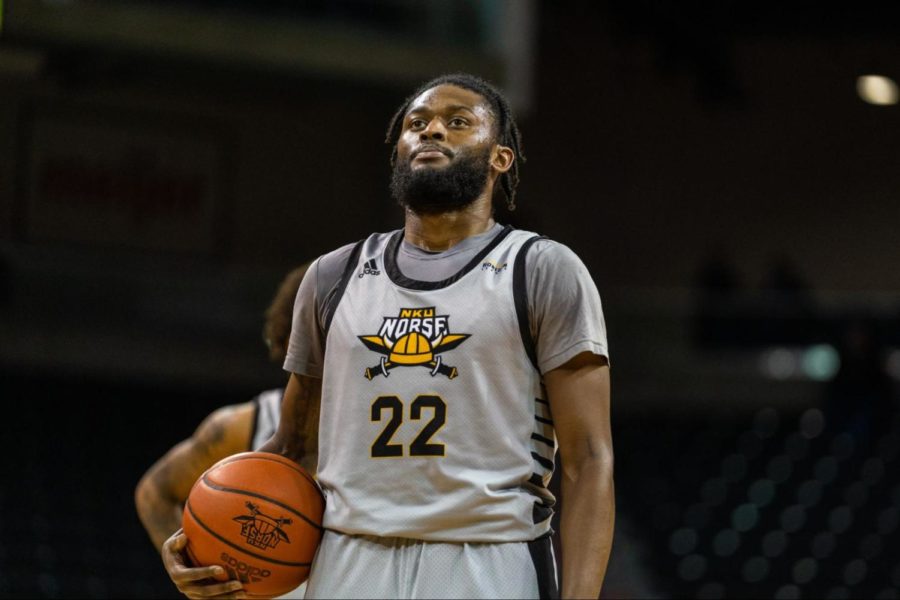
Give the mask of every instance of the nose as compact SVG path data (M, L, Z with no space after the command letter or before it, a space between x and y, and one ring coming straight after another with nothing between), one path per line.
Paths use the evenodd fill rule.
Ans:
M439 118L432 118L425 129L420 132L420 141L437 140L441 141L445 139L446 131L443 124Z

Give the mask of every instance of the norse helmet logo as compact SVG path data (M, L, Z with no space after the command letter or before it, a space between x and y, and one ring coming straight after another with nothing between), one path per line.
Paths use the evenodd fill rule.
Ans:
M444 363L441 354L454 349L469 338L470 334L450 334L449 315L438 315L434 306L425 308L402 308L397 317L384 317L382 325L377 335L358 336L359 340L369 349L381 355L380 363L365 369L364 376L370 381L378 376L388 377L391 370L397 367L426 367L432 376L443 375L450 379L456 378L458 374L457 368Z

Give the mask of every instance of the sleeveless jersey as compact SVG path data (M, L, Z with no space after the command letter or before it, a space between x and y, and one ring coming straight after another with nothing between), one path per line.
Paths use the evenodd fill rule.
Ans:
M327 497L324 527L348 533L454 542L501 542L533 540L549 532L554 498L547 488L552 473L556 442L552 419L535 362L528 325L525 285L525 250L538 235L506 227L455 276L440 282L421 282L404 277L395 263L403 232L372 235L354 248L330 307L325 307L326 342L320 419L318 479Z
M277 429L280 420L281 404L284 390L279 388L262 392L254 399L255 413L250 446L250 450L256 450L271 437Z

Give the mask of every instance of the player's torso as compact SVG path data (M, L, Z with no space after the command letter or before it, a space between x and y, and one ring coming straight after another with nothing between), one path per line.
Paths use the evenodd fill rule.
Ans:
M548 406L542 401L540 379L524 349L514 298L513 267L518 248L533 234L513 230L457 279L444 285L415 283L401 278L390 255L389 235L372 236L365 244L331 321L327 339L320 425L319 480L327 494L325 526L347 532L448 541L508 541L533 539L549 528L548 512L534 489L535 473L541 478L548 474L547 460L535 458L535 430L544 434L545 446L539 453L553 460L553 435Z

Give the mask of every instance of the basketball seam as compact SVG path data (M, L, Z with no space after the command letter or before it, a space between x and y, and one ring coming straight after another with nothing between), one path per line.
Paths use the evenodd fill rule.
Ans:
M188 501L186 506L192 518L206 531L220 541L237 550L255 558L269 562L286 566L311 566L310 562L296 562L284 561L277 559L260 555L239 546L223 537L213 530L197 517Z
M264 460L280 464L295 471L303 476L318 489L319 489L318 485L310 475L301 468L264 456L259 455L263 453L254 452L244 456L237 456L233 458L223 460L220 464L229 464L243 460L252 459ZM285 458L285 460L291 460L286 458Z
M305 521L306 523L320 531L324 529L302 513L290 506L279 501L252 491L242 489L226 487L210 480L208 475L204 475L202 479L204 484L215 490L230 493L245 495L261 499L281 507L291 512Z

